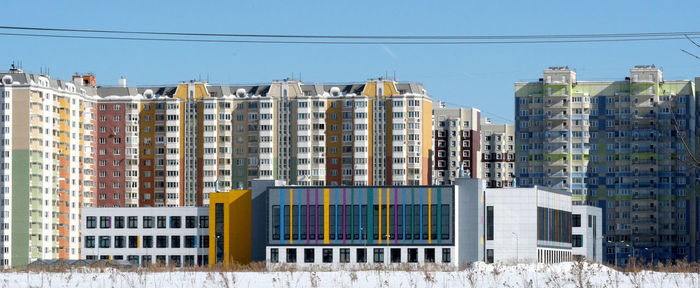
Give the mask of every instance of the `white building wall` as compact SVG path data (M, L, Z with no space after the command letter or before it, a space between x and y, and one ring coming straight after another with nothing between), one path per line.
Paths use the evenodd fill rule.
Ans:
M602 222L602 209L597 207L580 205L576 205L572 206L572 215L580 215L581 220L580 227L572 226L572 237L576 237L576 235L582 235L582 247L572 247L572 255L584 257L587 261L591 261L601 263L603 259L603 245Z
M95 236L95 244L94 248L83 247L81 258L86 260L88 256L93 256L98 259L102 256L107 256L113 259L115 255L123 256L124 261L129 256L138 256L140 262L143 255L150 255L153 264L156 260L156 256L161 255L166 256L166 264L170 264L170 256L181 256L181 261L184 261L184 255L193 255L196 262L199 255L209 255L208 247L200 248L200 236L208 237L209 233L208 226L204 228L200 227L200 216L209 216L209 207L135 207L133 208L84 208L81 217L80 233L82 233L83 245L87 236ZM100 216L111 216L111 229L100 229ZM125 248L114 248L114 236L126 236ZM196 248L184 248L185 236L196 236ZM125 216L125 227L120 229L114 228L114 216ZM181 216L181 228L170 228L170 216ZM110 248L99 248L99 236L110 236ZM156 248L157 236L167 236L168 248ZM128 216L138 216L138 228L128 228ZM153 216L153 228L143 228L143 216ZM128 248L128 236L138 236L138 248ZM153 248L143 248L143 236L153 236ZM86 219L90 216L96 216L96 228L86 229ZM186 228L186 216L196 216L195 223L195 228ZM157 216L166 216L166 228L157 228ZM171 236L180 236L180 248L171 248Z
M494 262L537 262L537 202L536 191L532 188L515 188L511 189L486 189L486 207L494 206L494 234L493 240L486 240L486 249L494 249Z

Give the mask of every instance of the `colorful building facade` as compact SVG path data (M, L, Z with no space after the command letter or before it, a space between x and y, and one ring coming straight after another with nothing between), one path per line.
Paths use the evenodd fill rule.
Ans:
M695 164L690 160L698 154L696 134L698 102L694 83L689 80L669 80L663 78L661 69L651 66L636 66L630 70L628 78L618 81L579 81L576 72L566 67L552 67L544 71L539 81L515 84L516 133L516 174L519 186L528 187L542 185L572 192L574 204L600 207L603 212L603 230L606 260L612 262L616 257L625 261L634 253L630 248L617 249L613 243L631 243L635 251L652 250L657 260L686 259L692 261L698 258L698 196Z

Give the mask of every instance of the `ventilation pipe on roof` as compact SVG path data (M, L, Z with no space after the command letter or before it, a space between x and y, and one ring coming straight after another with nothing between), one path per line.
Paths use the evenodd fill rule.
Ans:
M340 94L340 88L338 87L332 87L330 90L330 94L333 96L339 96Z
M13 79L12 76L8 75L6 75L2 77L2 84L7 85L11 85L13 83Z
M245 89L244 88L240 88L236 90L236 96L240 98L242 98L246 96L247 94Z

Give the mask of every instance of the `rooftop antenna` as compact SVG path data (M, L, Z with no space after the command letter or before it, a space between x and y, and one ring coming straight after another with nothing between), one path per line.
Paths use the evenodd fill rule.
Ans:
M396 81L396 70L394 70L393 73L393 77L394 79L392 80Z

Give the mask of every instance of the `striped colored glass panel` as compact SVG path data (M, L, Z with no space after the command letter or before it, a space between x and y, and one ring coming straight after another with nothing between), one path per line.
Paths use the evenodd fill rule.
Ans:
M289 203L290 201L289 213L290 217L289 218L290 226L289 224L290 229L289 233L290 233L289 243L292 244L293 242L293 205L294 207L293 198L293 189L290 189L289 192Z
M377 214L378 220L378 243L381 244L382 242L382 216L381 218L382 212L382 189L378 187L378 216Z
M330 205L329 200L330 192L328 188L325 188L324 191L323 199L324 203L324 237L324 244L329 244L330 234L330 225L329 220L330 212Z
M431 212L432 196L432 192L431 188L428 188L428 243L432 243L432 216Z
M280 222L279 220L280 226L280 244L284 244L284 237L285 233L284 228L284 211L283 211L285 203L284 194L284 190L280 190L279 192L280 198L280 214L279 212L280 218Z

